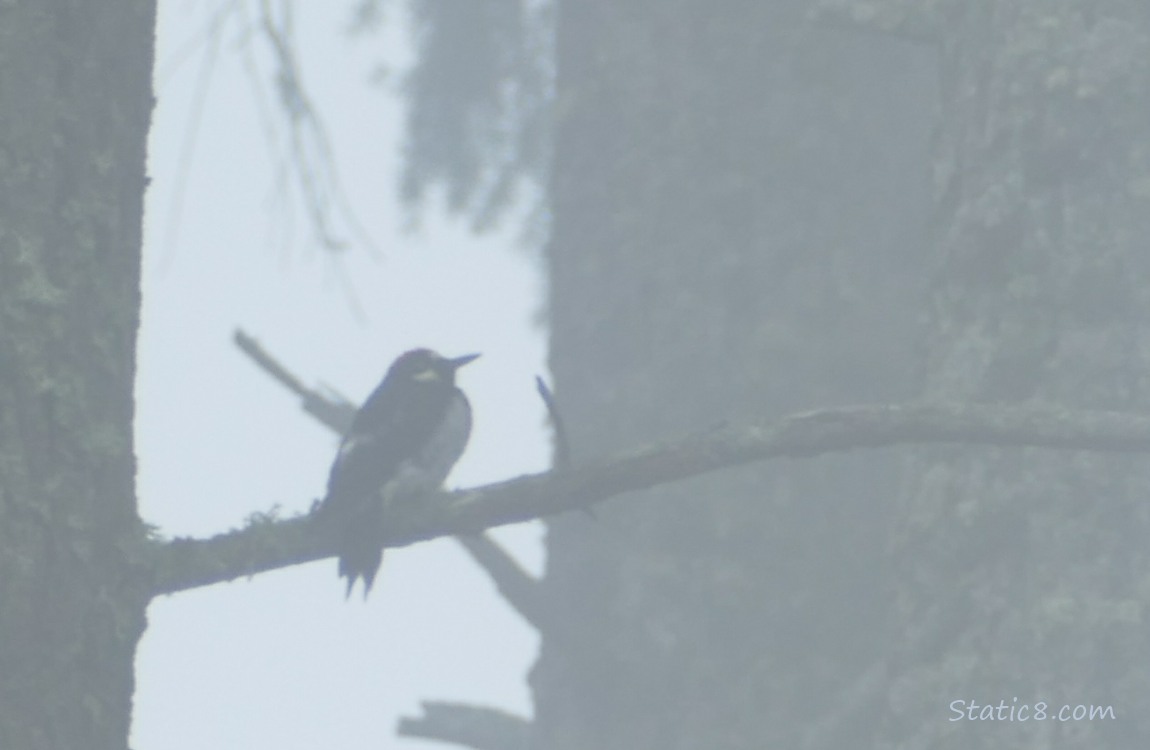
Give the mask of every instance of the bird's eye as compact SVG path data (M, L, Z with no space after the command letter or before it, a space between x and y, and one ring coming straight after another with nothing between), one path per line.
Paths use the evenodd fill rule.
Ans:
M433 368L428 368L418 372L413 376L413 380L424 382L428 382L438 380L440 379L440 374Z

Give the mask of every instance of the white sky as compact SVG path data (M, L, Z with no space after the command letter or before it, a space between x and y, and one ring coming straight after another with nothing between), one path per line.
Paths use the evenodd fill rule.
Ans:
M538 264L507 235L474 239L460 227L429 216L420 235L403 235L395 200L402 111L396 99L364 83L382 48L379 39L350 40L344 35L351 3L297 3L296 31L306 83L327 121L347 195L385 257L374 261L353 250L337 266L313 244L302 211L279 200L277 169L242 61L240 26L227 26L200 115L194 115L196 83L205 63L200 53L175 66L175 55L201 34L209 16L224 2L160 2L156 109L150 143L151 177L145 224L144 310L139 353L137 441L141 513L166 535L208 536L241 525L248 514L279 506L285 515L305 510L322 493L336 439L230 343L234 328L244 327L308 384L327 383L357 401L364 399L396 355L413 346L429 346L451 356L479 350L485 356L461 373L461 384L471 397L476 422L470 447L447 484L471 486L545 468L550 445L532 378L544 370L545 332L534 322L544 303ZM421 746L393 736L397 716L416 714L421 699L464 700L530 714L525 678L538 642L454 541L441 540L388 553L371 599L345 601L332 559L154 601L138 658L133 750L190 750L244 748L373 750ZM534 571L543 565L538 524L502 529L497 535ZM341 272L355 287L367 321L352 314L338 279ZM181 168L180 157L195 118L200 121L191 160ZM266 53L259 52L264 85L272 84ZM182 179L183 200L177 213L174 193Z

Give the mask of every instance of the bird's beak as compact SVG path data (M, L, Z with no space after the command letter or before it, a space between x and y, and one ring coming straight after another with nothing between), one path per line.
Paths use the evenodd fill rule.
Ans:
M451 366L452 370L456 370L482 356L478 353L471 354L462 356L447 360L448 364Z

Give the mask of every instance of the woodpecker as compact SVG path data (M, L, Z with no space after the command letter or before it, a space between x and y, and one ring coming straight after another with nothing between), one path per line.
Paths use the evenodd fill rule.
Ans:
M472 354L450 359L424 348L404 352L390 367L382 381L358 411L332 465L325 498L319 511L334 524L339 541L339 576L347 579L347 597L358 579L362 578L365 600L381 564L382 548L377 538L387 507L395 498L438 489L466 447L471 427L471 408L465 395L455 384L456 371L481 355Z

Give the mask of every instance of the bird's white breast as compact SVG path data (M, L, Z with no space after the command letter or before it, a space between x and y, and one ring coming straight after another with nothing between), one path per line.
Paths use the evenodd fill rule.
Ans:
M453 399L440 425L416 456L402 464L394 477L386 483L385 495L392 497L438 490L463 452L468 441L471 425L471 413L469 404L463 394L458 394Z
M433 478L437 486L442 483L466 448L471 428L471 410L466 398L460 393L456 393L439 427L420 452L418 462L428 476Z

